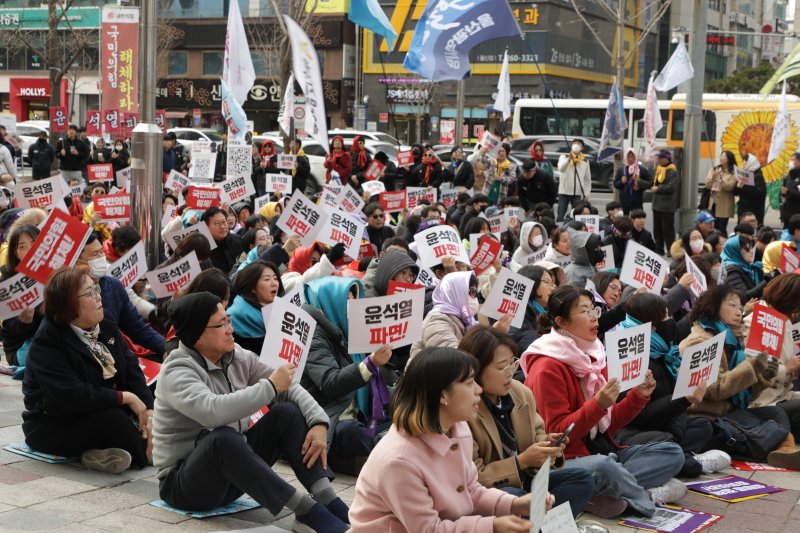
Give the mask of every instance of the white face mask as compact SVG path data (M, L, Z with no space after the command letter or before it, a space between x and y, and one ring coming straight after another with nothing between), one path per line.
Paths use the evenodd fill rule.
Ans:
M612 213L612 218L617 219L615 218L619 218L624 215L622 210L617 210Z
M469 312L471 316L475 316L478 312L480 307L480 304L477 298L478 297L469 297Z
M573 143L572 148L571 146L572 152L576 153L576 154L581 152L582 150L582 145L579 143Z
M103 277L107 274L108 270L108 263L105 257L100 257L88 261L90 268L90 273L91 277L98 279Z
M542 246L543 242L543 237L540 235L534 235L531 240L531 244L536 248Z
M704 246L704 241L702 240L697 239L695 240L691 240L690 243L690 247L693 253L698 253L703 250Z
M121 151L122 147L121 145L117 145L119 146L115 146L114 149L116 151Z

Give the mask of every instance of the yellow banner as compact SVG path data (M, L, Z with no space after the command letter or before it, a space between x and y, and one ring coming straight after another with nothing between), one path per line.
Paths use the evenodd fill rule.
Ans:
M348 13L349 5L349 0L306 0L305 9L307 13L313 12L316 14L344 14Z

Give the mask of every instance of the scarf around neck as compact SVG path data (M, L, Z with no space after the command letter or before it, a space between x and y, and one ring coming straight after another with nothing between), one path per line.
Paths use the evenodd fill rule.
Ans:
M675 380L677 377L681 362L681 355L678 347L674 345L668 345L664 339L655 331L651 331L650 358L655 359L664 359L664 363L666 368ZM642 324L640 321L626 314L626 318L621 324L621 328L631 328Z
M656 169L655 178L656 183L659 184L663 183L665 181L667 172L669 170L676 170L676 166L671 163L666 166L658 165Z
M741 342L730 327L720 320L710 321L702 320L698 320L699 325L705 330L713 332L714 334L725 333L725 346L730 350L731 354L729 362L728 370L731 371L746 360L746 355ZM734 406L739 409L747 409L752 396L752 392L750 386L729 398Z

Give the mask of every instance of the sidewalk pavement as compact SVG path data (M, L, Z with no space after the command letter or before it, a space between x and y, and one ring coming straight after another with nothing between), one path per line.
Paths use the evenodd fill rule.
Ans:
M131 470L117 476L87 470L79 464L48 464L2 450L7 443L24 441L21 425L22 399L21 382L0 375L0 532L33 531L49 531L63 533L129 532L228 531L246 530L250 533L269 533L291 530L294 516L286 509L277 518L260 508L231 515L201 519L194 519L151 506L148 502L159 499L158 484L153 467L138 471ZM690 493L681 502L683 507L724 515L723 519L706 531L710 533L795 533L800 531L800 504L800 473L740 472L731 470L717 476L733 474L778 486L789 490L744 502L731 504ZM339 475L333 482L336 492L348 504L353 501L355 478ZM274 468L295 486L302 488L286 463L279 462ZM634 529L617 525L614 521L603 521L612 533L634 533Z

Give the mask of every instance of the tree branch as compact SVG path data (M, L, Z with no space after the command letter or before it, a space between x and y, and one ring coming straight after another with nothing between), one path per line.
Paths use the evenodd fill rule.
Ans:
M665 0L655 15L651 19L642 31L640 36L625 58L624 65L630 60L647 37L651 30L657 25L659 21L665 13L671 3L671 0Z
M601 47L607 54L610 58L614 58L613 54L605 44L597 32L592 25L591 25L577 5L576 0L570 0L575 12L584 24L587 27Z

